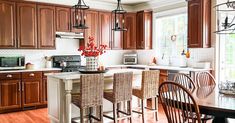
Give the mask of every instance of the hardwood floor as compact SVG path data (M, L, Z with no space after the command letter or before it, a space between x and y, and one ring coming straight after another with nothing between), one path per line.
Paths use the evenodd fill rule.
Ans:
M5 114L0 114L0 123L49 123L49 121L47 113L47 109L45 107L44 109L32 110L20 112L9 113ZM147 121L146 123L167 123L167 119L166 119L165 115L161 106L159 106L159 116L158 114L159 121L157 122L155 120L153 113L149 112L147 114L146 121ZM142 121L141 116L140 116L137 114L133 113L133 123L141 123ZM128 122L124 120L122 121L118 123L128 123ZM107 121L106 119L105 121Z

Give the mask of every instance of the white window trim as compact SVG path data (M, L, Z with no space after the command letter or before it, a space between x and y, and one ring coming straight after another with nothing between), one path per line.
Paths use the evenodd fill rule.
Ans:
M170 16L178 14L182 14L187 13L187 7L182 7L180 8L167 10L165 11L157 12L153 13L153 20L152 18L153 22L153 33L152 37L153 41L152 47L153 45L153 49L157 51L158 48L159 50L160 43L158 40L157 42L156 35L153 35L155 34L156 34L156 27L155 29L156 25L156 18L158 18ZM159 55L161 54L158 54L159 52L156 53Z

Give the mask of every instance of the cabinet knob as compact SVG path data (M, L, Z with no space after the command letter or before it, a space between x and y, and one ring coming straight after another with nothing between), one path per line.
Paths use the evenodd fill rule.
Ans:
M12 78L12 76L13 75L9 74L5 77L10 78Z
M34 77L35 75L36 74L32 73L28 75L31 77Z

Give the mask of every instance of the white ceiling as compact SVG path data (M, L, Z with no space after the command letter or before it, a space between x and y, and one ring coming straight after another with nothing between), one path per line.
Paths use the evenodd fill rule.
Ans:
M122 5L123 4L130 5L134 5L142 3L152 1L150 0L121 0ZM117 3L117 0L96 0L94 1L99 1L113 3Z

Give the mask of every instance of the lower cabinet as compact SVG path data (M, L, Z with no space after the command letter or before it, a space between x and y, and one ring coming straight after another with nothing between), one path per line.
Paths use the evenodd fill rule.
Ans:
M22 81L22 103L23 101L22 105L25 109L25 107L35 106L40 104L40 94L41 86L40 88L41 82L41 80L39 79L25 79L23 80Z
M0 113L2 109L3 110L19 108L21 107L21 93L20 80L0 80Z
M45 78L43 78L42 85L42 96L41 103L46 104L47 104L47 79Z

